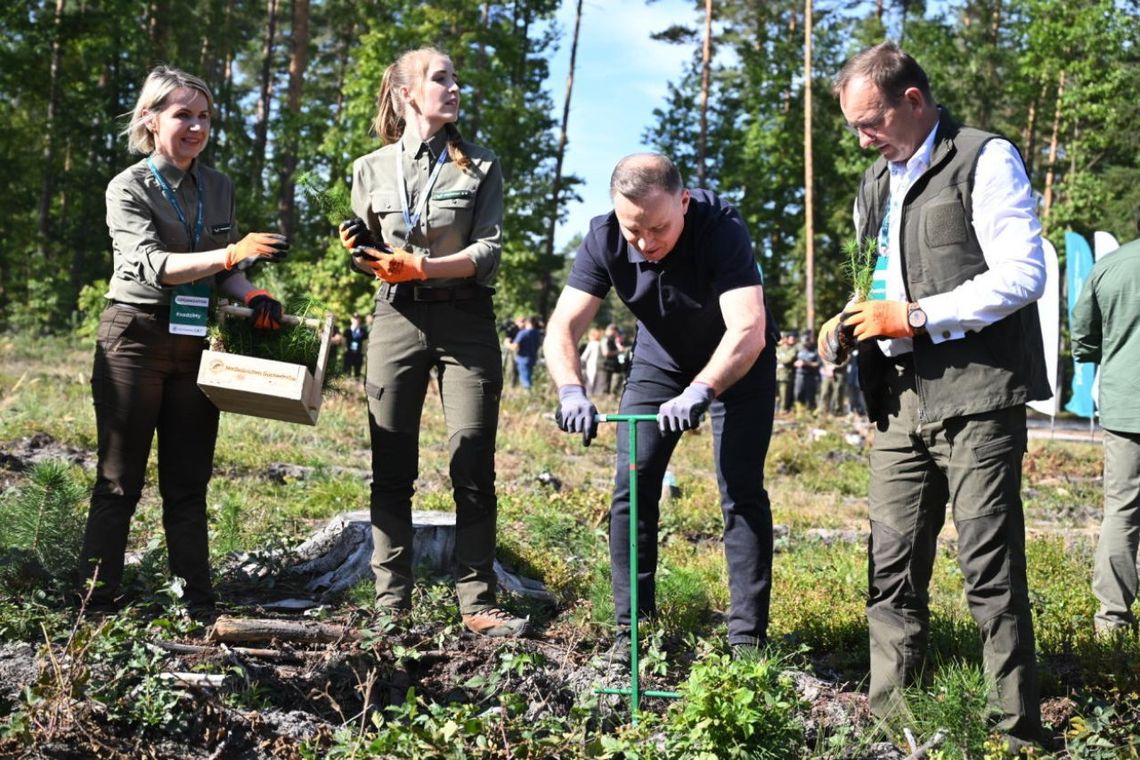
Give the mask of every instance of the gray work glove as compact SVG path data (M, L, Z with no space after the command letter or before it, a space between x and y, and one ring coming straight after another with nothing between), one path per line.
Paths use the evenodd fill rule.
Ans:
M657 417L659 428L662 433L679 432L696 428L713 400L714 394L712 387L704 383L694 382L684 389L681 394L661 405Z
M836 365L843 364L856 344L853 334L853 328L845 327L842 323L843 312L827 321L820 330L817 341L817 350L823 360Z
M560 408L556 413L555 418L559 428L565 432L581 433L583 437L583 444L588 447L595 436L596 438L598 424L596 419L597 409L586 395L582 385L568 384L559 387Z

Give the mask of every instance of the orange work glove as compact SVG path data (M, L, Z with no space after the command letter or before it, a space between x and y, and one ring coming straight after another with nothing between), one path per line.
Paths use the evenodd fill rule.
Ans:
M377 278L389 283L397 283L415 280L423 280L428 279L423 268L426 257L411 253L405 250L397 250L391 253L386 253L374 248L359 247L354 250L354 256L373 272Z
M274 262L280 261L287 255L289 248L289 242L284 236L274 233L255 233L248 233L243 239L236 243L228 245L226 249L225 270L232 270L236 265L239 270L245 270L260 259L267 259Z
M854 343L850 329L845 329L841 321L843 314L838 314L824 323L819 332L817 342L817 349L821 358L832 364L842 364L846 359Z
M248 307L253 310L254 327L257 329L280 330L283 313L281 304L270 295L267 290L257 289L248 292L243 299Z
M857 340L872 338L900 338L913 336L913 330L908 323L908 304L904 301L863 301L848 307L841 316L843 327L854 328L854 335Z

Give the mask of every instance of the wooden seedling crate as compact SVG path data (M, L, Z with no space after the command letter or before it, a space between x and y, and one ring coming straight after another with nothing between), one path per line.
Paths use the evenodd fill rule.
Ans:
M222 411L309 425L317 424L322 398L322 390L330 349L333 319L331 314L322 320L305 319L285 314L282 321L289 324L304 324L314 329L321 328L321 339L315 371L311 372L304 365L209 350L202 353L197 383L208 398ZM219 307L219 318L231 315L249 318L253 312L247 308L225 305Z

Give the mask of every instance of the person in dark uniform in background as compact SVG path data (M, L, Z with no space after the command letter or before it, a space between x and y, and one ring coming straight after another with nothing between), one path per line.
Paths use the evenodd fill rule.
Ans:
M255 289L243 272L254 262L281 259L289 247L282 236L265 232L239 236L234 210L234 189L229 179L197 160L209 140L213 100L205 82L174 68L158 67L147 76L125 132L131 151L147 156L112 179L106 190L107 223L113 248L113 270L107 296L109 303L100 320L91 381L98 439L98 464L82 548L81 578L98 580L88 599L91 607L108 611L116 607L131 519L142 492L152 440L158 437L158 478L171 575L184 579L183 599L192 607L209 610L215 602L209 564L206 500L220 413L197 386L199 359L204 346L208 308L215 286L253 309L256 329L279 329L282 306L264 290Z
M343 340L345 353L344 362L346 376L361 379L365 346L368 336L368 331L363 323L361 315L357 313L352 316L350 324L343 334Z

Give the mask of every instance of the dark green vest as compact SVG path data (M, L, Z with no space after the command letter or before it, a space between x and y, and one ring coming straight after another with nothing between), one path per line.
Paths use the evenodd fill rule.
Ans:
M986 142L999 136L959 125L943 111L928 170L912 185L903 202L900 241L903 277L909 301L947 292L988 269L972 224L972 193L977 160ZM935 344L927 335L914 338L914 364L923 420L931 422L1008 407L1050 397L1037 306L1035 302L978 332L968 331L963 338ZM857 201L861 222L860 239L876 238L889 204L889 168L882 157L864 173ZM860 376L870 418L878 422L883 416L884 374L887 362L874 339L859 343Z

